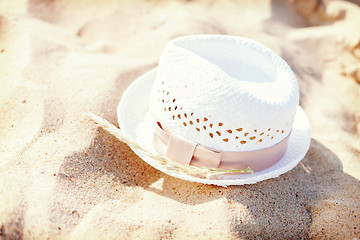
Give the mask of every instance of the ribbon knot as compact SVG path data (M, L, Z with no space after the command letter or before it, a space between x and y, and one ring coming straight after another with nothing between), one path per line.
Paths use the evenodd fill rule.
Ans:
M154 145L157 151L172 160L180 163L186 165L200 166L204 166L204 162L206 162L205 166L211 168L215 168L219 167L222 155L222 153L201 147L196 143L174 132L170 134L168 130L164 129L162 125L158 121L157 124L154 135Z
M189 165L192 159L194 152L195 149L197 145L196 143L190 140L185 138L178 134L174 133L173 132L170 136L165 153L165 156L168 158L185 165Z

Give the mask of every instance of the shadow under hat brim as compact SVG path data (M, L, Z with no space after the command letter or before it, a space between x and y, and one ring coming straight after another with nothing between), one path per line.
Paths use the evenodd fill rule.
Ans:
M277 177L282 174L289 171L293 168L302 160L309 148L311 139L310 125L307 116L300 106L298 107L293 126L292 132L289 139L287 151L283 157L278 163L271 167L262 171L249 174L242 174L220 175L214 177L217 179L208 179L192 176L184 173L172 171L167 168L156 160L148 156L141 151L135 148L131 148L139 157L153 167L171 176L190 181L208 184L221 185L219 186L236 185L251 184L268 179ZM149 110L149 101L150 93L156 77L156 67L138 78L129 86L123 95L118 107L117 112L119 127L126 136L148 151L154 153L156 152L152 144L155 122Z

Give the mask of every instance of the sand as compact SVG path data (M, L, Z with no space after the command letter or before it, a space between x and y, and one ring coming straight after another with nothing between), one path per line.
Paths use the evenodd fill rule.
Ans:
M360 238L360 100L359 70L360 8L354 3L338 1L331 3L312 0L304 1L175 1L27 0L0 2L0 234L3 239L256 239L349 239ZM300 88L302 107L308 115L312 126L312 140L310 149L305 158L291 171L275 179L267 180L253 185L222 187L192 183L170 177L152 168L136 156L128 147L106 132L96 127L86 114L89 110L117 124L116 109L124 90L139 76L157 65L158 58L167 41L175 37L194 33L239 35L254 39L271 48L285 59L296 73Z

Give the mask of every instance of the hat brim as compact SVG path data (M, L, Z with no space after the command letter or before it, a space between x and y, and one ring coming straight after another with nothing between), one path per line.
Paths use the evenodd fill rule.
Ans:
M220 175L215 176L216 179L209 179L193 176L180 172L170 170L164 165L135 148L131 148L139 157L153 167L167 174L180 179L207 184L212 184L221 186L251 184L268 179L277 177L282 174L289 171L293 168L302 160L309 148L311 140L311 134L309 121L305 113L300 106L298 106L291 135L289 139L287 151L283 157L278 163L271 167L262 171L248 174L242 174ZM149 152L156 152L152 144L154 125L151 114L149 112L149 96L156 77L156 67L138 78L129 86L123 95L117 110L117 114L119 126L124 134Z

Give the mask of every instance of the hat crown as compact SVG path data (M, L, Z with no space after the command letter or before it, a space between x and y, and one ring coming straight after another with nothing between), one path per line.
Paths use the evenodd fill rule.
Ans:
M150 110L155 118L172 131L177 133L202 145L222 151L250 151L266 148L274 145L284 139L291 131L299 97L298 86L294 75L287 63L269 49L254 41L239 37L212 35L197 35L174 39L167 44L160 58L156 79L150 97Z

